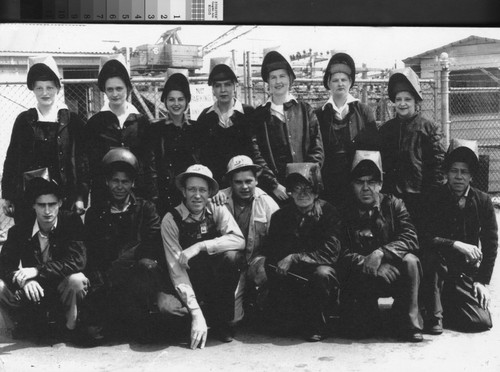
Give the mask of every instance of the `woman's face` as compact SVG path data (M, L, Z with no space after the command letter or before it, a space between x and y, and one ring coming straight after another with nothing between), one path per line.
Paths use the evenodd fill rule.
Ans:
M186 99L184 95L181 91L173 90L168 93L164 103L170 115L175 116L182 116L185 111L186 111L187 103Z
M339 98L346 97L349 91L351 85L351 81L350 77L346 74L342 72L338 72L331 75L329 81L329 87L333 96Z
M50 108L55 104L57 95L59 91L56 85L53 81L35 81L33 89L39 107Z
M416 107L416 101L411 93L405 91L401 91L396 94L395 98L395 102L396 112L399 117L404 118L408 118L412 117L415 113Z
M269 73L268 83L269 89L269 93L273 96L283 96L287 95L291 84L290 78L287 69L277 69Z
M107 79L105 83L105 93L109 101L110 107L111 109L120 107L126 103L127 95L127 88L124 82L121 78L116 77L112 77Z

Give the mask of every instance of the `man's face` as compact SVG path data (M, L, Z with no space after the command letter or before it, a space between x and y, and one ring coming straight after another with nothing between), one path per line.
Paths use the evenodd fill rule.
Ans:
M454 162L451 166L447 172L447 177L449 186L455 194L461 196L466 190L470 184L472 177L468 164L463 162Z
M308 184L304 182L298 182L291 188L291 194L295 204L298 208L303 210L307 210L312 207L317 195L313 190L313 188Z
M233 193L237 198L245 200L249 199L254 196L255 189L258 183L256 178L254 174L251 170L245 170L243 171L234 173L232 176L232 180L231 185Z
M277 69L269 73L268 83L271 96L283 96L287 94L290 88L291 81L287 69Z
M357 200L361 205L369 207L374 205L378 199L380 191L382 187L382 182L377 180L374 176L363 176L352 181L352 183L354 194Z
M33 209L35 210L36 216L38 223L46 226L54 224L58 214L60 208L62 203L56 195L52 194L46 194L38 197L33 205Z
M188 177L185 182L185 186L183 190L183 195L185 199L185 204L189 211L193 214L199 214L203 211L206 206L208 202L210 191L208 183L206 180L200 177Z
M124 201L130 195L134 182L130 176L126 172L120 171L115 171L111 176L106 182L113 201L118 203Z
M224 103L226 104L232 102L235 96L235 83L230 80L226 80L222 81L215 81L212 86L212 90L214 95L219 103Z

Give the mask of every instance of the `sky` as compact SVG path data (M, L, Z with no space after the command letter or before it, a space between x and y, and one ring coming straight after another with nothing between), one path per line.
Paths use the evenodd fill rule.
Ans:
M323 52L334 50L349 53L359 67L365 62L369 68L381 69L404 66L401 60L473 35L500 40L500 28L436 27L390 27L316 26L258 26L246 35L240 37L208 54L205 65L209 64L210 57L230 56L233 49L238 63L242 62L243 51L249 51L261 55L264 48L276 48L286 56L310 48L314 51ZM70 43L76 46L81 45L93 46L99 44L110 50L114 47L136 47L143 44L155 44L163 32L180 26L178 34L183 44L192 45L204 45L214 40L230 29L233 25L152 24L87 24L83 27L74 24L68 25L58 24L56 33L42 42L47 42L47 50L53 50L57 43ZM76 32L79 38L78 43L65 37L64 27L71 31ZM10 49L4 45L16 45L16 40L0 40L0 51ZM29 25L17 24L12 27L20 27L21 32L28 29ZM244 25L239 29L250 29L250 25ZM32 39L35 35L23 35Z
M244 51L252 51L258 53L262 53L263 48L276 47L284 54L290 54L310 48L314 51L323 52L328 50L343 51L349 53L355 59L357 66L366 63L368 67L381 68L389 68L395 65L402 66L401 60L464 38L472 35L491 38L500 39L500 28L436 27L353 27L343 26L339 27L331 26L258 26L249 33L210 53L211 58L228 55L232 49L237 50L237 58L241 57ZM121 45L137 46L141 44L156 43L161 34L176 25L128 25L112 34ZM178 25L181 29L178 34L184 44L193 45L204 45L213 40L232 27L228 25ZM101 27L118 27L115 25L101 25ZM141 32L137 32L137 27L141 27Z

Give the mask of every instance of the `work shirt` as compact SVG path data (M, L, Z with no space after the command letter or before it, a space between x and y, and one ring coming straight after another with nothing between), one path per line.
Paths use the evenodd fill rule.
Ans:
M244 115L245 114L244 109L242 103L238 100L234 98L233 105L226 113L222 113L219 108L216 101L213 106L208 109L207 114L213 111L218 115L219 119L219 125L223 128L227 128L232 127L233 123L231 119L235 111L236 111Z
M343 120L347 115L349 112L349 103L359 101L359 100L355 98L350 94L348 93L346 101L341 107L337 107L336 103L334 102L333 97L330 96L329 100L323 105L322 109L324 110L327 104L331 104L332 107L335 113L335 118L339 120Z
M172 282L182 300L191 312L200 308L190 281L187 270L179 265L179 259L181 252L190 247L182 247L179 241L180 232L172 214L168 212L162 222L161 231L167 264ZM202 218L212 217L220 236L203 242L209 256L231 250L243 250L245 247L245 241L242 233L236 222L228 209L224 206L216 206L209 203L204 212ZM189 223L196 218L192 215L183 202L175 208L181 217L182 221Z
M43 234L38 223L38 220L35 219L35 221L32 232L32 239L36 237L37 235L39 241L41 253L42 253L42 259L44 263L46 263L50 257L50 253L48 248L49 246L49 234ZM53 226L52 225L51 231L55 229L57 226L57 217L56 219Z
M245 235L246 241L245 255L248 264L257 255L261 253L265 238L268 233L271 217L279 208L278 204L266 193L256 186L254 193L254 198L251 204L251 213L249 218L248 231ZM235 205L233 193L231 188L221 190L227 197L226 205L230 212L234 215ZM238 225L242 228L241 224Z

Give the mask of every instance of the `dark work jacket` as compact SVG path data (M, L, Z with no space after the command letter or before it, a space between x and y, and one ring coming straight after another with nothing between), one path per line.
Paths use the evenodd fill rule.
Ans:
M87 176L87 167L84 159L81 138L84 123L78 116L67 109L60 109L58 113L58 123L43 123L38 121L38 114L35 107L23 112L17 117L13 127L9 146L7 150L2 179L2 195L4 199L15 201L23 198L23 173L29 171L45 167L49 168L50 175L63 189L64 195L72 204L78 196L85 200L87 189L85 185L85 180ZM36 145L43 142L53 142L53 148ZM48 125L57 125L56 130L51 134ZM45 148L43 155L36 148Z
M86 181L90 183L92 202L101 202L106 199L107 191L105 183L105 172L102 165L102 158L110 149L118 147L124 147L131 151L136 157L139 163L139 169L138 176L135 182L136 188L141 196L152 197L150 190L146 190L145 181L145 161L147 154L147 148L149 145L146 138L149 122L147 118L140 114L130 114L124 123L123 128L120 128L118 117L112 111L101 111L90 118L84 128L84 135L85 153L88 160L90 178Z
M353 199L350 205L346 208L343 214L342 229L342 240L345 251L342 261L348 266L352 264L361 264L366 256L370 254L375 250L381 248L387 258L393 260L400 261L406 254L410 253L417 254L419 247L416 231L409 214L402 200L391 195L387 195L380 193L380 208L375 208L369 220L364 220L360 215L358 206ZM359 232L367 228L371 231L373 238L365 238Z
M252 137L251 125L249 119L254 110L251 106L243 104L244 115L238 111L234 111L231 120L233 124L231 127L224 128L219 125L219 117L215 111L207 112L211 107L204 109L197 119L197 126L196 130L198 141L200 162L208 167L213 173L215 179L222 185L222 177L226 172L228 163L231 158L237 155L246 155L252 158L255 163L256 157L260 156L256 143Z
M111 205L109 201L96 205L92 205L87 211L85 218L85 239L88 255L88 263L85 272L93 284L97 286L113 280L115 275L120 275L121 269L127 269L133 267L137 261L143 258L160 259L162 251L160 233L160 220L153 203L131 194L131 204L126 212L115 214L111 214Z
M473 277L475 281L485 284L489 284L492 274L497 254L498 243L497 224L494 208L489 195L475 188L471 187L469 191L464 209L459 208L455 197L447 185L443 185L430 194L427 201L427 227L424 234L425 248L443 252L450 251L455 241L459 241L480 247L483 257L480 266L467 273Z
M59 210L57 227L49 233L49 248L50 256L47 262L43 262L38 236L32 237L33 227L35 222L34 218L23 220L22 224L13 226L8 233L8 237L0 253L0 276L7 283L11 283L14 272L18 270L20 262L23 267L36 267L39 273L35 280L39 281L41 285L48 282L58 282L72 274L83 270L86 263L86 250L83 241L84 234L82 221L78 215Z
M302 162L308 162L317 163L322 166L324 158L323 144L317 118L312 107L308 103L301 101L291 101L284 104L286 127L288 139L289 156L293 163ZM261 176L262 188L268 192L272 192L277 183L284 184L285 176L284 172L278 170L274 156L272 152L271 143L275 142L269 135L269 128L272 118L270 107L272 103L268 102L258 107L252 116L252 127L259 147L261 158L259 158L257 163L265 168Z
M338 130L335 129L336 124L335 113L330 103L323 108L315 110L318 119L321 132L325 157L323 168L323 174L327 173L337 169L335 173L349 171L353 156L356 150L379 150L378 132L375 118L372 111L367 105L363 104L358 101L349 103L349 113L341 122L346 125L348 135L344 138L337 136ZM338 166L339 161L345 164L342 168Z
M419 113L411 118L403 119L396 117L388 121L380 127L379 132L382 145L381 149L383 166L385 174L383 191L397 195L404 193L423 193L443 183L443 176L441 170L441 166L444 159L445 151L442 141L443 136L439 127L434 123L424 118Z
M173 123L167 124L164 120L150 124L148 131L148 150L147 165L149 169L146 173L147 182L149 190L153 190L152 194L155 195L155 203L158 209L160 216L162 216L170 209L178 205L182 200L182 194L177 188L175 184L175 177L186 170L190 166L199 162L199 152L197 147L196 130L197 123L190 120L189 125L184 123L182 127L177 127Z
M337 210L330 204L320 199L320 201L323 213L317 221L311 216L300 213L293 202L278 210L272 215L270 225L268 236L263 251L263 255L267 257L267 262L274 264L290 254L298 254L297 263L301 263L317 265L335 265L341 252L341 246L339 238L340 230L340 219ZM300 223L303 217L304 221Z

